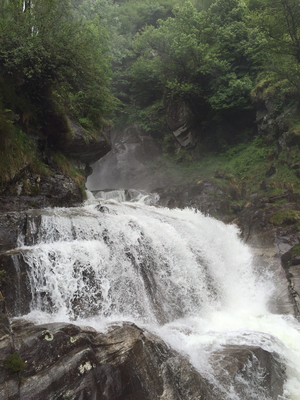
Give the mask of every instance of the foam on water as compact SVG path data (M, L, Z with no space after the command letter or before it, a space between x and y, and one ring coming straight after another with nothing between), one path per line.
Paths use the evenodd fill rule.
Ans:
M228 344L259 346L266 350L278 353L287 366L287 379L283 399L300 400L300 325L293 317L272 314L268 310L267 304L274 289L271 277L261 271L259 277L254 271L251 250L239 239L237 228L207 217L191 209L173 210L146 206L140 196L135 203L120 203L115 200L100 200L103 207L99 212L99 201L90 196L86 206L79 209L56 209L42 215L38 232L34 232L35 245L21 247L28 267L33 297L32 312L26 317L38 323L50 321L74 321L78 324L91 325L99 330L104 330L111 321L130 320L155 332L174 348L188 356L195 367L217 385L210 362L210 354ZM231 387L225 395L231 400L240 398ZM249 398L264 399L260 390L249 393ZM249 392L258 384L260 377L256 376ZM114 199L121 197L114 194Z

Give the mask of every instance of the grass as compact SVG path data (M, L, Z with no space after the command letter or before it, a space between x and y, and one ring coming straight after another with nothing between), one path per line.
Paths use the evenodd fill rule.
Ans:
M45 175L49 175L50 173L48 167L39 160L37 155L36 144L31 139L18 129L15 129L0 149L0 184L3 185L5 184L15 177L16 174L24 168L27 167L34 173Z
M291 225L295 223L298 224L300 221L300 211L293 210L287 209L289 210L284 210L279 212L275 214L270 217L270 221L273 225L278 226L287 225Z

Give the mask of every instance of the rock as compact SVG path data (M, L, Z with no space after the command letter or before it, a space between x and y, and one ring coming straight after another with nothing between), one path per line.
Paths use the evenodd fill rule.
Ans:
M300 320L300 246L298 243L288 251L281 256L282 265L286 273L286 276L289 283L289 289L293 297L295 312L296 317Z
M201 375L186 358L168 347L161 339L131 323L119 323L110 326L106 333L99 333L90 328L63 323L51 323L38 326L20 319L12 322L14 345L13 349L8 338L0 342L1 351L0 366L0 398L4 400L21 398L25 400L64 399L131 400L223 400L228 399L227 395ZM212 353L211 356L217 379L227 390L233 385L238 393L244 398L248 398L244 383L249 382L250 386L260 385L262 393L269 398L276 398L281 394L285 375L283 366L275 355L257 347L231 345ZM27 364L20 377L6 369L2 366L4 357L14 352ZM260 373L260 379L256 376Z
M249 346L245 345L241 346L235 345L225 345L223 349L212 353L210 359L220 382L225 386L233 385L237 393L243 398L249 398L248 386L250 381L253 386L258 390L260 390L261 398L269 398L276 399L283 394L283 384L286 377L285 372L285 368L279 360L279 356L264 350L260 347Z
M94 163L108 153L112 149L107 139L100 133L97 139L93 136L87 131L73 122L74 121L69 120L69 124L73 134L72 139L67 143L63 149L64 153L70 157L74 159L78 160L85 164L89 165Z
M195 136L190 124L192 113L191 111L185 102L181 100L174 100L171 96L168 101L167 108L167 123L169 128L181 146L188 149L192 148L196 145Z
M152 400L157 399L172 400L213 399L210 395L211 386L184 357L169 348L162 340L146 331L141 330L133 324L127 323L112 326L106 334L99 333L69 324L58 323L36 326L21 320L13 321L12 327L14 334L15 351L26 363L27 367L22 374L22 381L18 390L18 386L14 385L16 378L14 374L0 367L0 398L4 400L17 398L41 400L48 399L85 399L89 398L103 400ZM8 352L4 348L3 355Z
M295 146L300 144L300 135L297 130L292 130L285 134L285 140L288 147L290 147Z
M259 135L265 138L266 142L272 143L274 139L277 139L281 136L279 140L278 153L280 152L285 145L285 139L282 135L288 130L291 118L298 113L299 103L294 97L292 106L291 104L291 98L287 95L282 101L283 106L287 106L289 107L285 109L282 107L279 111L275 105L275 94L267 91L265 85L269 85L267 81L264 85L257 86L253 97L253 101L256 107L256 121Z
M11 334L10 323L9 319L7 316L7 315L2 312L0 312L0 341Z
M39 176L28 171L24 172L26 176L26 186L23 185L24 177L22 174L13 184L7 186L0 194L0 211L18 211L35 208L54 207L68 207L80 204L83 200L83 195L82 191L76 182L72 178L65 176L59 172L56 172L49 176ZM14 185L19 185L20 190L18 196L14 189Z
M6 213L0 214L0 253L4 251L16 248L19 236L25 233L26 219L26 214L24 213L10 212L12 213Z
M13 251L12 252L0 254L0 269L5 271L5 278L1 286L1 291L4 298L7 311L11 317L23 315L30 313L30 305L32 298L28 277L26 269L27 267L24 261L21 253Z
M242 207L240 205L236 204L232 204L231 203L230 208L234 213L237 213L241 211Z
M221 219L229 213L230 204L226 197L225 193L215 184L209 180L198 181L198 183L192 187L185 185L177 185L169 186L166 188L158 188L154 190L159 194L160 198L158 204L165 207L173 208L177 207L181 208L188 207L192 207L206 214L217 217ZM230 191L230 184L229 189Z
M99 204L99 205L96 206L95 209L100 212L103 213L108 213L109 211L108 207L104 206L103 206Z

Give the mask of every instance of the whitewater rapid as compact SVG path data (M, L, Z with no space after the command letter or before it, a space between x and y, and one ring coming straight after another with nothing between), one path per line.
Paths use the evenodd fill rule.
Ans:
M19 237L20 249L27 264L33 300L30 314L25 317L36 323L63 321L92 326L99 331L105 331L109 323L116 321L131 321L157 334L169 345L187 356L200 373L216 385L221 385L214 378L214 366L210 364L210 354L229 344L259 346L265 350L276 353L286 365L287 378L282 399L300 400L300 324L291 316L274 314L269 311L268 305L274 289L271 273L260 269L259 275L254 271L252 250L241 241L237 227L225 224L192 209L172 210L148 205L155 203L155 196L139 195L134 202L126 201L126 194L115 192L110 199L102 191L95 200L91 195L83 208L44 210L39 227L32 225L34 243L30 246L25 246ZM262 392L249 387L249 398L263 400ZM226 394L229 400L240 399L232 387ZM259 384L260 377L256 375L255 382Z

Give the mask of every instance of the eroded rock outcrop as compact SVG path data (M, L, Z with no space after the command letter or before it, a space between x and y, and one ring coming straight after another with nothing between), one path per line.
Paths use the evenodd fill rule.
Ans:
M0 211L19 211L34 208L57 207L68 207L80 204L84 198L83 190L86 177L91 173L90 164L104 156L111 148L106 138L101 134L96 138L77 125L73 122L69 121L71 132L72 137L62 139L54 146L47 143L45 138L33 137L30 139L36 142L36 156L35 165L31 165L26 163L12 175L10 180L5 182L0 189Z
M0 343L1 353L1 366L6 357L14 352L25 362L26 368L19 375L8 368L0 366L0 396L2 400L17 399L29 400L64 399L127 400L219 400L228 398L224 391L208 382L190 363L187 359L168 347L161 339L131 323L121 323L110 327L107 333L99 333L92 329L61 323L53 323L37 326L23 320L15 320L12 324L12 333L3 337ZM282 393L282 387L285 376L284 368L274 355L259 348L230 346L211 356L219 363L216 367L216 376L225 387L238 383L240 374L247 381L247 374L261 376L262 393L275 399ZM245 395L245 387L239 386L240 395Z
M69 124L72 131L72 136L71 140L67 143L64 149L64 153L73 159L78 160L85 164L89 165L94 163L101 158L107 154L111 149L111 147L108 141L103 135L104 134L99 134L97 138L86 131L81 127L74 123L73 121L69 120Z
M21 398L25 400L66 399L129 400L180 399L199 399L204 400L209 399L210 386L191 365L186 359L171 349L157 337L129 323L125 323L111 327L108 333L104 334L98 333L90 328L80 328L74 325L66 324L50 324L37 326L20 320L12 322L13 338L13 346L10 337L6 337L0 342L1 350L1 361L14 350L25 361L27 367L22 374L22 380L15 374L2 367L0 377L0 397L4 400Z
M186 103L181 100L174 100L171 96L168 101L166 113L167 113L167 123L168 127L172 132L176 139L179 143L181 147L188 149L193 148L196 144L195 135L194 129L192 129L191 118L192 120L192 113Z

